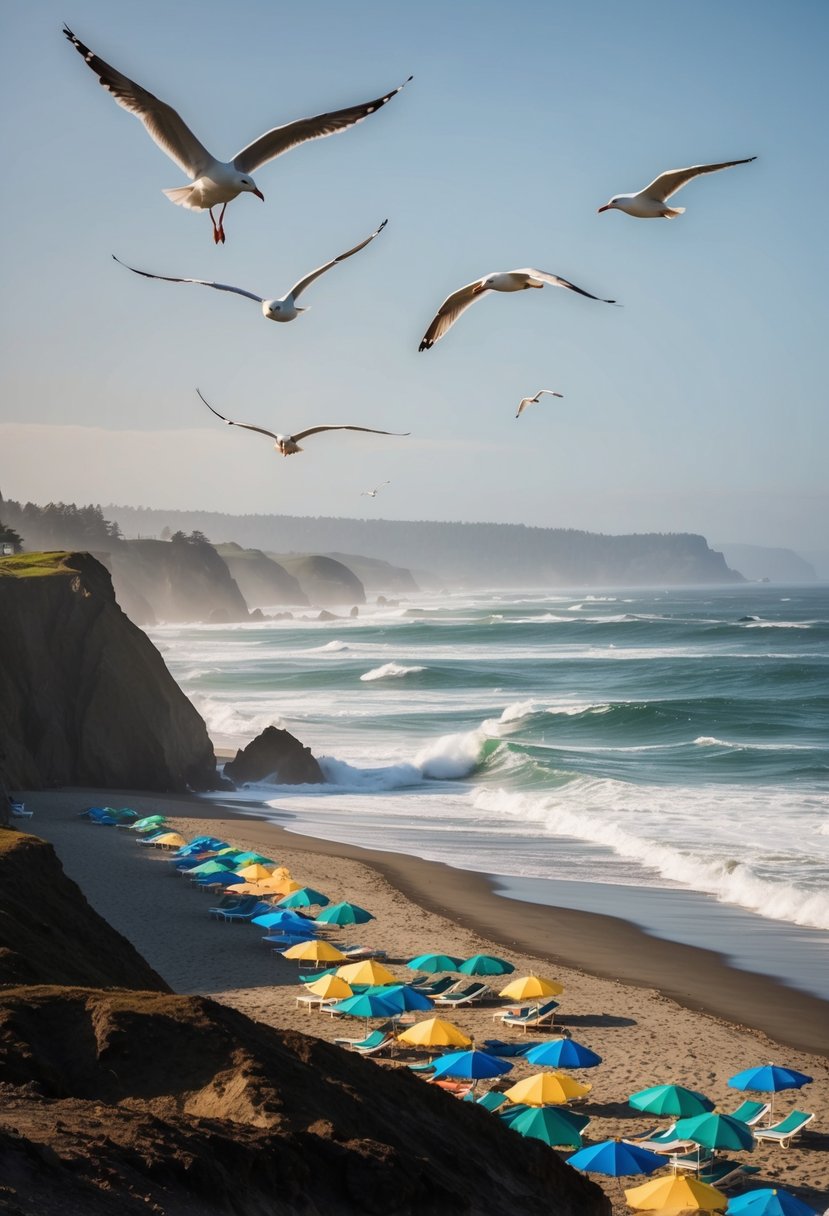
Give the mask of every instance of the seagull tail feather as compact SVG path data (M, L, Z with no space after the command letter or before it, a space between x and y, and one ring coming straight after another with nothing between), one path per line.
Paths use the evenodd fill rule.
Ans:
M179 205L189 209L202 209L199 203L194 201L192 196L195 194L193 185L188 185L181 187L168 189L164 189L163 192L175 205Z
M662 214L664 218L672 219L677 217L685 212L685 207L671 208L666 207Z

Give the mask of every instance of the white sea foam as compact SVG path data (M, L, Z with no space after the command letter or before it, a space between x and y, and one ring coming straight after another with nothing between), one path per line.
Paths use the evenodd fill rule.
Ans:
M335 639L317 647L310 648L306 653L324 653L328 652L335 653L346 651L350 649L349 645L340 639Z
M359 677L362 682L370 682L394 678L401 678L411 674L421 673L427 669L423 666L406 666L394 662L390 662L363 674Z

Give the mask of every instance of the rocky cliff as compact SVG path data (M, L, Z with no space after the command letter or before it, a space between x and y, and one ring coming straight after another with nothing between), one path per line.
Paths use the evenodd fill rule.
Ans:
M365 603L365 590L360 580L346 565L329 557L318 555L273 555L287 571L296 578L312 603L319 606L356 605Z
M111 571L118 602L136 624L151 625L158 621L171 622L209 621L214 622L234 622L248 619L248 605L226 564L208 542L195 543L187 539L168 542L150 539L119 541L102 559Z
M88 553L27 554L0 560L0 631L4 658L0 670L0 727L7 780L14 789L57 784L156 790L208 789L216 786L215 757L202 719L172 679L158 651L118 606L108 571Z
M602 1191L543 1144L517 1136L476 1104L462 1103L417 1079L405 1068L389 1070L309 1036L272 1029L205 998L170 995L125 941L90 909L44 843L27 836L0 850L0 893L10 884L20 893L43 871L49 882L38 883L37 919L52 929L69 913L65 960L57 949L32 963L41 984L0 987L0 1211L18 1216L316 1216L610 1216L610 1206ZM6 936L32 954L46 941L30 934L31 908L15 897L0 908ZM156 991L129 990L145 974ZM98 959L86 960L97 939L103 943Z
M258 549L246 549L233 542L215 546L241 591L250 609L270 607L280 605L308 605L309 601L298 580L279 563Z

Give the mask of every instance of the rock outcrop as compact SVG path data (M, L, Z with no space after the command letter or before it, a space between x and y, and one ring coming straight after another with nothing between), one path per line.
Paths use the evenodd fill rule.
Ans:
M59 784L168 791L216 787L215 756L202 719L171 677L158 651L117 605L108 571L88 553L28 554L0 560L0 631L4 659L0 669L0 727L7 781L15 789Z
M313 605L326 606L364 604L366 600L365 590L360 580L346 565L329 557L318 555L291 556L278 556L278 560L298 581Z
M223 774L237 785L270 779L273 783L290 785L323 783L325 779L317 761L308 748L286 730L268 725L246 748L238 750L234 759L225 764Z
M214 546L226 564L233 578L239 587L250 609L267 608L277 605L308 605L309 601L298 580L279 563L258 549L246 549L234 542Z

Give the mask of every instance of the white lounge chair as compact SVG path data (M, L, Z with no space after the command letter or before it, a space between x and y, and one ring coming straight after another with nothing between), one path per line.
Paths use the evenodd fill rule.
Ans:
M807 1125L815 1118L814 1114L797 1110L793 1110L787 1117L770 1127L754 1130L754 1135L757 1140L773 1142L779 1144L785 1148L789 1147L793 1140L799 1136Z

